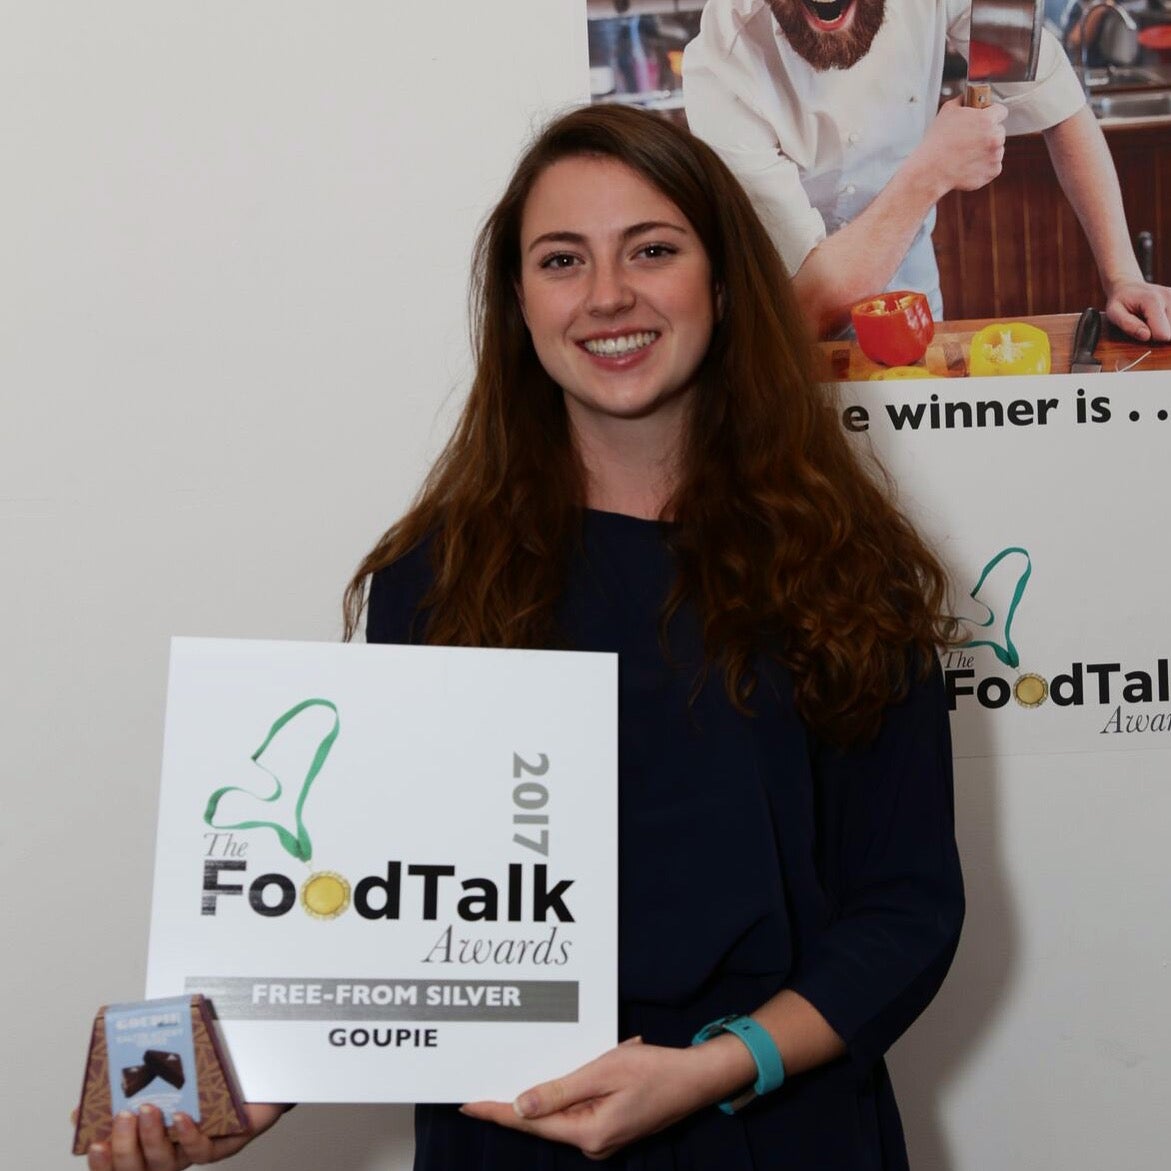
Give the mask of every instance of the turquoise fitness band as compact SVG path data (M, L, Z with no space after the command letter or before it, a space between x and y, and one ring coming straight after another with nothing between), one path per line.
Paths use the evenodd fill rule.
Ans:
M747 1048L757 1067L757 1079L751 1088L733 1099L720 1103L720 1109L727 1114L732 1114L759 1096L780 1088L785 1081L785 1070L781 1055L770 1033L752 1018L744 1015L731 1014L712 1021L697 1032L692 1040L692 1045L702 1044L723 1031L736 1036Z

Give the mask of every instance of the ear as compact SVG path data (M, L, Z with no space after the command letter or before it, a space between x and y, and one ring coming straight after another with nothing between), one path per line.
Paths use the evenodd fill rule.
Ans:
M722 321L724 317L726 304L726 299L724 287L721 282L716 282L714 286L714 300L715 312L717 321Z

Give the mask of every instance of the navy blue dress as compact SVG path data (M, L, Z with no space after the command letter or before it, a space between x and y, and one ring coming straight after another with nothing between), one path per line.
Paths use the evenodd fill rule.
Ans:
M730 705L718 670L693 694L701 659L698 622L686 609L672 625L670 662L659 644L660 613L676 571L663 523L588 511L559 618L569 647L619 654L619 1023L622 1037L640 1035L649 1043L683 1047L702 1025L724 1014L750 1012L783 987L795 989L815 1006L847 1044L848 1056L799 1076L731 1118L712 1106L624 1150L603 1165L642 1171L786 1169L790 1171L891 1171L908 1167L900 1121L882 1055L931 1000L951 963L963 916L963 890L954 836L950 742L946 702L938 673L889 710L878 738L865 749L843 752L818 743L795 713L789 673L762 659L753 718ZM564 1171L598 1167L576 1150L461 1116L453 1106L422 1106L416 1112L416 1171ZM421 641L419 603L431 580L426 553L421 547L373 577L366 638L373 643Z

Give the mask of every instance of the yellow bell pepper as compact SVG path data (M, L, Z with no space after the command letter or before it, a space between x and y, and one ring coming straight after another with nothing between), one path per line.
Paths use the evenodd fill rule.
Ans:
M1048 335L1038 327L1022 322L997 322L984 327L974 335L971 342L969 360L969 375L974 376L1049 374L1051 367L1051 350Z
M934 377L930 371L923 367L902 365L904 366L895 366L870 374L870 380L898 380L922 379Z

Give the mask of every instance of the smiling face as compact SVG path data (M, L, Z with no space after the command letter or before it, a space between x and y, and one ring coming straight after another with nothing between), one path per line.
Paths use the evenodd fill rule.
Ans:
M678 435L685 420L698 369L708 349L714 325L713 280L708 255L695 230L673 202L626 165L605 157L568 157L549 166L536 181L525 203L521 222L519 297L538 360L563 392L568 413L579 436L633 420L653 420Z
M885 16L885 0L768 0L770 8L781 30L795 51L819 71L831 69L848 69L868 53Z

